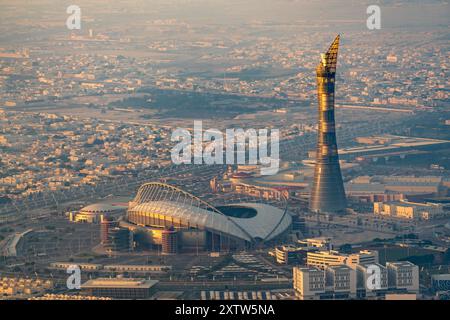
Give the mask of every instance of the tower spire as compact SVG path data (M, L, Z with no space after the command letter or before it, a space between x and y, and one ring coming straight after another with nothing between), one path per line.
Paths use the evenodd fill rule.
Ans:
M321 54L321 61L318 67L319 70L319 68L326 72L330 72L332 73L336 72L337 60L338 51L339 47L340 35L338 34L329 48L325 54Z

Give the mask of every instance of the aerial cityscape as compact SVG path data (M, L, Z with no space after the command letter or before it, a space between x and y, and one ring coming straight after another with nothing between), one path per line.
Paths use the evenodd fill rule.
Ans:
M0 38L0 300L148 300L258 302L258 307L239 314L277 314L276 301L301 304L301 300L450 300L450 66L449 2L445 0L413 1L396 0L358 1L258 0L184 0L80 1L69 3L47 0L31 1L1 1ZM203 309L187 309L183 303L175 315L201 314Z

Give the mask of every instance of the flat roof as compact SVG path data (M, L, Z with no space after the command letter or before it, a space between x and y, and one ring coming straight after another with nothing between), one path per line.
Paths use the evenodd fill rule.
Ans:
M308 238L301 240L304 241L330 241L331 239L331 237L328 237L322 236L320 237Z
M362 263L358 264L358 265L363 268L367 268L375 265L376 266L380 267L382 269L386 269L386 267L379 263Z
M353 269L349 267L350 266L344 264L340 264L340 265L327 266L327 269L338 270L353 270Z
M387 262L387 264L393 265L399 267L408 267L415 266L414 264L408 261L398 261L396 262Z
M357 192L385 192L386 188L386 184L374 183L345 183L345 187L346 191Z
M93 288L118 288L139 289L149 289L155 285L160 281L156 280L145 279L125 278L98 278L96 279L92 279L87 281L83 284L81 286L82 289Z
M363 256L365 255L369 255L371 256L377 252L376 250L361 250L357 252L351 253L343 253L339 251L335 250L320 250L322 251L310 252L306 253L309 255L313 255L332 256L338 256L347 257L357 255Z
M83 207L83 208L79 210L79 212L86 213L101 213L117 211L126 209L128 207L123 206L113 205L106 203L96 203Z
M52 262L51 261L50 266L63 265L73 265L81 267L102 267L102 265L100 264L87 263L81 262Z
M436 275L432 275L432 279L435 280L440 280L449 281L450 279L450 274L434 274Z
M431 208L437 208L438 206L438 205L431 203L421 203L405 201L393 201L391 202L387 202L387 204L390 204L400 206L412 207Z
M170 269L173 267L169 265L140 265L122 264L111 264L109 265L104 265L105 268L166 268Z
M299 266L295 268L299 269L297 270L304 271L315 272L319 272L323 273L324 271L321 269L317 267L313 266Z

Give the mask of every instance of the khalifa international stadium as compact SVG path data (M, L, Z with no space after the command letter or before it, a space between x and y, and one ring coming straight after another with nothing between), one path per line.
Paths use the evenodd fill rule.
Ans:
M164 246L169 233L176 241L177 251L191 251L196 250L221 251L250 248L279 239L285 235L292 223L292 218L287 207L287 200L285 206L275 206L262 201L256 202L234 202L227 201L225 205L215 206L177 187L164 183L152 182L144 184L140 187L134 200L130 202L127 214L121 225L133 231L135 239L141 243L146 243L151 246Z

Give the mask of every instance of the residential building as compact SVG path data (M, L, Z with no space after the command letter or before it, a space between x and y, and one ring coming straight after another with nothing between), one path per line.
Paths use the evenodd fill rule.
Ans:
M349 299L356 298L356 271L346 265L338 265L336 266L328 266L325 268L326 280L326 290L334 293L334 299Z
M321 298L319 297L325 293L325 271L318 268L312 267L294 267L293 272L293 281L295 293L296 297L301 300L316 300Z
M378 263L374 264L358 264L355 269L357 278L357 290L361 297L372 297L381 295L388 290L388 273L386 267Z
M386 266L388 271L388 279L390 288L394 288L398 290L414 293L419 293L419 268L415 265L410 262L406 261L399 262L387 262Z

